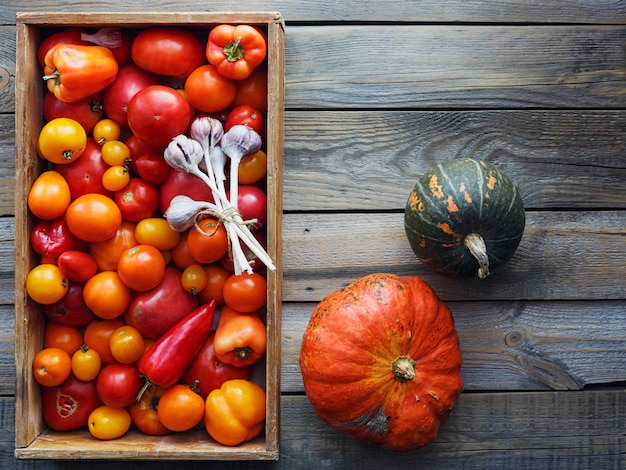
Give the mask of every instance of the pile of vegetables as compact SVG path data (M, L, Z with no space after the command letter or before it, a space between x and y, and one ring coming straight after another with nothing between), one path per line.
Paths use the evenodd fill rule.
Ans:
M47 88L43 102L44 124L37 139L38 154L48 165L29 188L28 207L35 219L29 243L40 260L25 279L27 293L46 317L43 348L36 353L31 369L41 387L43 417L51 430L64 431L86 427L96 439L118 439L132 427L154 436L202 427L220 444L234 446L258 436L264 429L266 398L264 388L252 380L253 367L265 357L267 335L264 317L267 300L266 272L276 268L265 250L266 194L265 114L267 110L267 39L263 30L254 26L221 24L203 32L171 26L154 26L139 30L109 27L94 31L73 27L54 32L40 42L38 58Z

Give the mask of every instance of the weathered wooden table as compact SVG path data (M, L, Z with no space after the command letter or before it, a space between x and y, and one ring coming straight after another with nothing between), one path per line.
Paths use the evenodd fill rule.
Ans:
M217 468L449 468L618 469L626 465L626 94L626 2L535 0L506 1L436 0L382 2L346 1L151 2L114 0L105 3L4 0L0 11L0 253L5 260L0 270L0 464L1 468L107 468L111 462L16 461L13 457L15 385L13 288L15 11L122 11L146 9L168 11L280 11L286 21L284 249L281 451L278 463L220 463ZM362 444L329 429L316 417L304 394L298 363L301 336L315 303L329 292L362 275L376 271L422 275L452 309L461 339L465 387L451 418L434 442L418 452L395 455ZM433 274L415 260L403 233L402 212L408 193L417 178L436 162L466 156L487 160L504 170L520 187L527 213L527 228L518 252L506 267L485 281L451 281ZM119 468L200 468L202 463L132 462Z

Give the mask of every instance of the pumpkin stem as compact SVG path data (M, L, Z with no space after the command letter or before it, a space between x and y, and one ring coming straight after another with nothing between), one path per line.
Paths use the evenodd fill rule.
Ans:
M490 275L489 266L489 260L486 248L486 245L482 237L476 233L469 233L464 240L464 244L477 261L479 265L478 274L478 278L483 279Z
M404 383L405 381L413 379L415 375L415 367L416 363L411 357L405 356L401 356L394 360L392 364L392 371L394 375L394 379L399 382Z

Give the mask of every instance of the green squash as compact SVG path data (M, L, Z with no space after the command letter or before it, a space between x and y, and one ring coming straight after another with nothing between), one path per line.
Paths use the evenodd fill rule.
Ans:
M416 183L407 200L404 220L406 234L411 247L418 259L434 271L451 278L465 278L477 276L483 280L494 269L508 261L516 251L521 240L525 225L525 214L522 199L514 183L501 171L487 162L465 158L447 161L432 168Z

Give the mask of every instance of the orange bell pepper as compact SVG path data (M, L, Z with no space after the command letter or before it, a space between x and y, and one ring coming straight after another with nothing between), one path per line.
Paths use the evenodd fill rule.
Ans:
M224 382L221 387L210 392L205 402L205 412L204 421L205 427L210 436L222 445L234 446L250 440L260 434L263 429L266 415L266 395L264 390L257 384L251 381L243 379L234 379Z
M217 358L224 363L239 366L251 365L259 360L265 354L267 341L266 327L257 312L244 313L236 311L226 305L222 309L214 337L214 351Z
M117 78L119 66L112 52L106 47L94 45L59 44L52 47L46 54L44 58L44 79L47 83L48 90L53 93L58 100L65 102L73 102L100 92Z
M256 67L262 63L267 53L267 42L264 34L261 30L249 25L232 25L222 24L213 28L209 34L206 49L206 55L209 63L215 66L221 75L233 80L242 80L248 77Z

